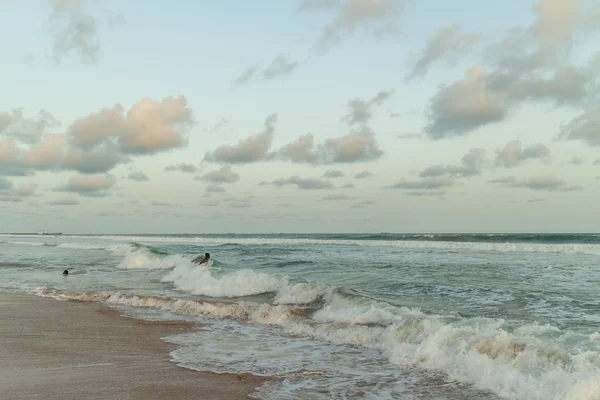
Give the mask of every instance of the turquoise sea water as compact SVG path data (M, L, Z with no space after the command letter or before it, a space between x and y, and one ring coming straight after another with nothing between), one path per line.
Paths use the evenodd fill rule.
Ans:
M180 346L171 356L182 367L220 372L250 373L281 378L258 389L254 396L266 399L334 399L355 398L388 399L600 399L600 234L480 234L413 235L407 234L321 235L230 235L0 235L0 290L66 299L103 302L139 318L162 319L181 318L202 323L192 332L166 339ZM209 266L197 266L192 260L208 251L213 259ZM61 276L64 269L71 270L67 277Z

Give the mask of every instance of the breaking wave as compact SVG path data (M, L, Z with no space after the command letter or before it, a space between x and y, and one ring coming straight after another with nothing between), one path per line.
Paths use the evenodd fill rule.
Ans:
M593 400L600 396L600 355L596 349L597 333L579 341L579 348L569 348L571 332L550 326L528 325L511 329L503 320L483 318L463 318L452 316L426 314L418 310L365 299L349 297L336 293L319 309L307 309L299 304L275 304L244 302L217 302L149 296L137 296L114 292L99 292L79 293L43 288L36 291L36 295L65 300L96 301L108 304L151 308L186 315L233 319L260 325L279 326L291 335L313 338L340 345L349 345L376 349L386 355L390 362L399 366L412 367L417 366L425 369L444 372L450 380L473 384L478 389L491 391L502 397L521 399L544 399ZM275 281L269 289L275 289ZM220 282L229 282L227 277Z

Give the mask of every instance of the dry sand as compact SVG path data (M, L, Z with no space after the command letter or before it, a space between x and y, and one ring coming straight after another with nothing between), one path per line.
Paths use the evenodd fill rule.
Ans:
M256 377L193 371L179 367L170 360L169 352L175 347L160 340L161 337L183 332L191 328L186 322L149 322L120 317L115 311L97 304L76 302L66 302L26 295L0 294L0 400L24 399L65 400L98 399L129 399L133 400L176 399L244 399L263 381Z

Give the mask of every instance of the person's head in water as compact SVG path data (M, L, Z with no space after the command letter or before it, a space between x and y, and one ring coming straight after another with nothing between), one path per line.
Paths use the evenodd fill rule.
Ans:
M68 273L68 270L65 269L63 272L63 275L66 275L64 276L68 275L69 271Z
M210 254L209 253L205 253L205 260L209 260L210 258Z

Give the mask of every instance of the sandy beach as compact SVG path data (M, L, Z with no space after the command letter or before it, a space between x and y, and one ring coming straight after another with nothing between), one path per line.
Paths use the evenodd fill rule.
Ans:
M115 310L96 304L60 301L27 295L0 294L0 399L6 400L21 399L43 399L48 400L113 399L245 399L261 383L261 379L251 376L240 377L235 375L192 371L178 366L170 361L169 353L175 346L160 340L161 337L184 332L191 326L184 322L150 322L120 317Z

